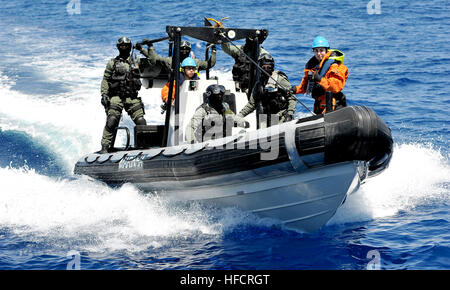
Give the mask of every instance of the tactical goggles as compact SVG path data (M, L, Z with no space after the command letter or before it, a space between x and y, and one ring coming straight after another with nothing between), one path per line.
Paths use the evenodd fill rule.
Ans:
M125 44L131 44L131 42L130 38L126 37L122 37L118 39L117 43L118 45Z
M224 95L226 90L225 91L225 87L222 85L213 85L212 87L207 90L206 94L208 97L212 95Z
M267 53L260 56L260 61L264 60L265 61L269 61L273 62L273 57L272 57L268 54Z
M191 44L187 41L182 41L180 45L180 49L183 50L183 49L190 50L191 48Z

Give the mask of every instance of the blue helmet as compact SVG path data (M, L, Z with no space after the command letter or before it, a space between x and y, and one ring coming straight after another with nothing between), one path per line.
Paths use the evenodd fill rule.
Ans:
M182 62L181 65L182 68L187 67L197 67L197 65L194 59L190 57L185 58Z
M313 40L312 47L313 49L319 47L331 48L327 40L322 36L318 36Z

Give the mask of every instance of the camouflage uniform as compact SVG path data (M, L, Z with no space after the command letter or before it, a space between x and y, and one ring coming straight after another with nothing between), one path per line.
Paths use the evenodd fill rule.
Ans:
M242 54L240 50L244 51L244 45L231 46L230 42L221 45L223 51L227 54L234 58L235 62L232 72L233 76L233 79L236 83L237 89L242 91L242 92L246 93L248 92L251 63L246 56ZM269 54L263 47L260 47L260 55ZM245 53L249 56L250 51Z
M259 113L270 115L271 114L277 114L280 121L280 123L284 122L287 115L293 116L296 109L297 100L294 95L289 92L290 88L291 88L290 83L287 77L283 72L277 70L272 73L271 78L268 78L261 86L258 82L254 88L248 102L244 108L238 114L244 117L255 110L259 102L261 105L261 109ZM276 88L275 92L270 93L264 90L265 85L274 89ZM272 78L287 90L280 89L276 82L273 81Z
M131 57L124 59L118 56L109 61L104 72L104 76L101 85L101 92L102 96L107 95L109 98L109 105L104 108L107 114L107 122L103 132L102 141L101 139L102 148L109 148L114 137L115 131L119 123L123 109L125 109L128 114L135 123L141 125L145 125L144 112L144 107L140 97L137 96L141 86L139 72L137 68L132 71L132 62ZM151 60L150 64L155 64Z
M212 124L221 124L223 125L228 124L229 128L225 129L230 129L234 124L232 123L237 123L238 126L243 127L245 126L245 120L232 112L227 103L223 103L223 109L220 113L215 109L207 103L205 103L198 107L189 124L187 128L185 133L186 139L189 143L197 143L207 141L203 139L209 139L205 134L208 130L212 128ZM209 136L210 135L215 133L215 136L210 137L224 137L229 134L225 133L224 127L214 127L219 129L221 131L209 132ZM231 124L228 123L231 121Z

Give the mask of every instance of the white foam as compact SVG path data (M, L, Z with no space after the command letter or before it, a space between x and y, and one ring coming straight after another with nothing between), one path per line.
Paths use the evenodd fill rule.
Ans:
M400 211L405 211L412 210L417 206L437 201L448 201L450 198L450 192L446 187L450 181L450 167L448 162L449 158L430 146L418 144L402 144L395 145L394 152L389 168L376 177L368 179L361 187L359 191L348 197L346 203L339 209L334 217L330 220L328 224L338 224L350 222L366 221L378 218L393 216Z
M0 196L0 227L7 227L19 234L32 236L39 239L70 239L81 240L84 235L95 242L92 246L113 249L128 249L132 247L148 247L150 243L156 246L161 245L161 239L180 238L197 234L212 235L219 234L222 228L219 224L211 222L208 212L194 207L187 208L172 206L169 202L154 195L143 195L131 185L125 185L118 189L112 189L98 182L83 178L72 180L57 180L36 173L32 170L0 168L0 176L2 180L2 190Z

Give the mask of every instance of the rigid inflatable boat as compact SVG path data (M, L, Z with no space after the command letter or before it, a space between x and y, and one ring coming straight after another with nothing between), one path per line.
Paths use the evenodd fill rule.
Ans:
M82 157L75 165L75 173L89 176L114 186L130 183L142 190L185 201L197 201L220 207L237 207L264 217L275 219L288 228L308 232L316 230L326 223L350 194L358 189L362 181L383 171L389 164L393 151L393 143L389 127L372 109L362 106L352 106L328 113L303 118L265 128L258 123L255 112L245 117L249 124L248 129L234 128L229 136L192 144L185 141L184 132L197 107L203 103L203 93L208 85L219 83L225 86L227 90L225 99L235 113L244 107L248 99L246 94L237 90L233 81L208 78L183 83L181 87L175 89L175 108L166 111L166 123L161 125L136 126L125 130L134 132L133 141L128 133L126 148L116 149L106 154L92 153ZM178 27L167 27L169 36L174 38L174 54L178 53L176 46L182 34L201 39L203 34L192 34L192 28ZM221 33L242 38L250 36L257 37L262 34L260 30L246 30L244 34L238 28L231 33L223 28ZM167 78L159 79L153 75L151 80L145 81L145 71L143 77L147 87L159 89L167 82ZM218 28L203 28L202 33L214 36L202 37L210 43L220 43L220 33L210 33ZM179 71L179 61L174 61L173 71ZM177 76L168 77L173 81Z

